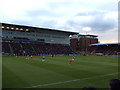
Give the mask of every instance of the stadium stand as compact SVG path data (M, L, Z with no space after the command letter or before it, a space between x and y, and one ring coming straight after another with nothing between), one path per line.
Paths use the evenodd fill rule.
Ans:
M7 43L3 43L2 51L5 53L9 53L11 56L12 53L19 56L22 55L39 55L44 54L49 55L54 54L55 55L62 54L67 55L73 53L73 52L69 45L56 44L52 44L40 43L11 43L5 42ZM10 49L11 47L11 51Z
M2 34L3 32L2 41L2 51L4 55L19 55L17 56L26 55L40 55L44 54L49 55L55 54L53 55L66 55L74 53L74 52L70 46L69 35L76 34L78 33L72 32L62 31L58 30L48 29L43 28L39 28L28 26L18 25L2 23Z
M102 55L115 56L119 56L120 54L119 50L120 46L120 43L107 43L103 44L90 44L89 51L91 54L92 55Z
M27 26L11 24L2 23L2 54L7 55L28 55L40 55L44 54L49 55L68 55L78 53L76 54L85 55L109 55L113 56L120 55L119 48L119 43L100 44L98 44L98 39L96 35L82 35L75 32L62 31L58 30L42 28ZM70 39L69 36L72 36ZM96 42L97 44L95 44Z

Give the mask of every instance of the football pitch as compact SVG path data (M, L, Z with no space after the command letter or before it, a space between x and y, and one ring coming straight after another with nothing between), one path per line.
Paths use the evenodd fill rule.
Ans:
M44 61L43 63L42 60L41 56L33 56L33 59L31 60L26 59L26 57L24 56L17 56L19 57L11 56L3 56L2 59L2 88L82 88L85 86L94 86L97 88L109 88L109 81L114 78L118 78L118 57L112 57L106 56L108 57L102 56L76 56L74 61L70 64L68 62L71 57L72 56L54 56L53 58L50 56L46 56Z

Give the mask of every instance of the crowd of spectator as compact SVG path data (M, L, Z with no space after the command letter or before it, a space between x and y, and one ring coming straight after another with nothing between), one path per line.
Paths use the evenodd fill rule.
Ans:
M73 52L69 45L57 44L43 43L21 43L17 42L19 43L9 42L4 42L2 47L2 51L6 53L18 55L18 56L25 55L38 55L45 54L49 55L54 54L55 55L62 54L66 55L74 53Z
M114 45L100 45L96 46L98 45L94 46L91 46L88 51L92 54L98 53L102 53L104 55L111 55L109 56L114 55L119 55L119 51L120 45L116 45L118 44Z
M83 90L120 90L120 80L118 79L111 79L109 82L109 88L104 89L106 88L102 89L98 88L98 89L96 87L92 86L86 86L81 89Z

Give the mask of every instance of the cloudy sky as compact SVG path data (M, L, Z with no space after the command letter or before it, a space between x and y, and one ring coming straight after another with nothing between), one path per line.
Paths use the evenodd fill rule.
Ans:
M86 32L89 34L98 35L100 43L109 43L118 42L118 1L120 0L0 0L0 22L18 24L24 25L35 26L45 28L57 29L65 31L79 32L81 34L86 34Z

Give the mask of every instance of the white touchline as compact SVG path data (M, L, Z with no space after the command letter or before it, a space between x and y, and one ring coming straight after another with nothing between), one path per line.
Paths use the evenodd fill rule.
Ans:
M95 78L108 76L112 75L116 75L116 74L120 73L120 72L116 73L115 73L103 75L91 77L81 79L77 79L65 81L53 83L45 84L32 86L30 87L23 87L26 88L34 88L44 86L49 86L54 85L67 83L72 82L83 80L91 79Z

